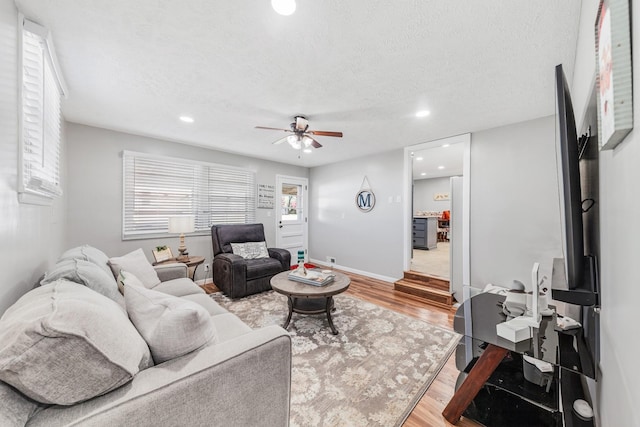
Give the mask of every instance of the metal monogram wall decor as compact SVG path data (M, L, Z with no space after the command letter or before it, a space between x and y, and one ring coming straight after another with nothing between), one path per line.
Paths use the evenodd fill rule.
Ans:
M356 195L356 204L359 210L363 212L368 212L372 210L375 205L375 195L371 189L368 180L365 175L361 187L359 191Z

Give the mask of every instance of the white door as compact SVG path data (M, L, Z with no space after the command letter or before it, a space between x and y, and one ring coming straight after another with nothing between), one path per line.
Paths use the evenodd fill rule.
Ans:
M307 198L308 184L308 179L304 178L276 175L276 247L286 249L291 253L291 261L292 265L297 264L298 255L298 251L304 251L304 257L307 262L308 228L307 216L308 202Z

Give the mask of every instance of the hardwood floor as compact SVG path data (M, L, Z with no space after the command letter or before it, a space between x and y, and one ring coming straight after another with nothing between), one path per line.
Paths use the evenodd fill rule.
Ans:
M454 311L432 306L414 298L410 295L395 291L392 284L367 277L345 272L351 279L351 284L346 293L381 306L425 321L445 328L452 329ZM453 353L425 394L406 421L403 427L430 427L453 426L440 415L454 392L455 383L459 373L455 365L455 353ZM481 425L463 417L456 425L460 427L472 427Z
M393 290L393 284L375 279L346 272L342 272L351 277L351 284L346 293L380 306L445 328L452 329L454 311L429 305L409 295ZM458 371L455 365L455 354L454 352L406 421L403 427L448 427L452 425L443 418L441 414L454 392L455 383L458 376ZM476 427L481 425L473 421L462 417L456 426L461 427ZM208 293L219 291L211 282L203 286Z

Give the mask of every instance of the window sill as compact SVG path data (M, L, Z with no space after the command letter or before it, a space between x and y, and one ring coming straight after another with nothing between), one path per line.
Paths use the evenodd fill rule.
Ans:
M25 192L18 192L18 199L20 203L27 204L46 206L51 206L53 203L53 198L50 196L31 193Z

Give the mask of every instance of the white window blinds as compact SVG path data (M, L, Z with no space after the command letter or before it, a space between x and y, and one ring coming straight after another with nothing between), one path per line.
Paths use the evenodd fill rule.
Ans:
M64 85L57 70L54 49L46 29L26 19L23 19L22 38L22 53L21 96L22 110L21 121L19 189L22 201L38 202L30 196L42 196L49 198L61 195L60 172L61 114L60 101Z
M255 223L255 205L256 193L255 173L249 170L214 164L144 154L124 151L123 156L124 188L123 193L123 239L154 237L168 233L168 218L172 216L191 215L195 216L195 234L208 234L212 224L233 223Z

